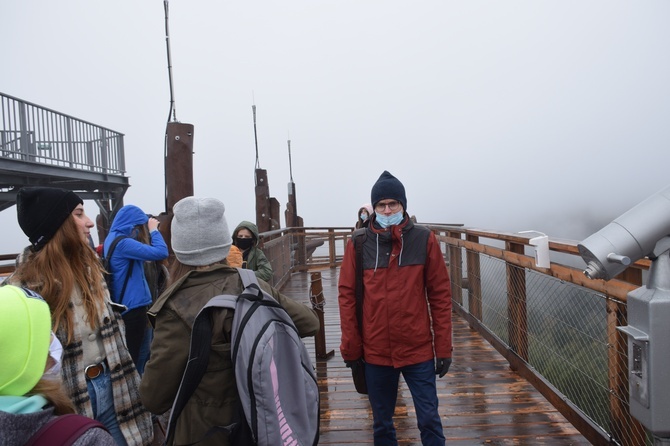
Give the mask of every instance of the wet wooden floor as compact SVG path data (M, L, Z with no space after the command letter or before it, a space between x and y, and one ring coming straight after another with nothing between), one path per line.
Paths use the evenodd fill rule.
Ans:
M588 441L526 381L510 369L506 360L460 318L454 313L453 324L454 348L453 364L445 377L437 380L441 416L448 445L460 446L483 445L497 446L508 445L590 445ZM335 354L329 359L315 359L314 338L304 339L316 364L321 397L320 445L359 445L372 444L372 416L366 396L356 393L350 374L339 353L340 331L337 297L337 269L320 270L325 301L324 316L327 351ZM420 438L410 392L405 383L401 381L395 419L398 440L400 445L421 445ZM311 277L311 273L295 273L282 289L282 293L308 303Z

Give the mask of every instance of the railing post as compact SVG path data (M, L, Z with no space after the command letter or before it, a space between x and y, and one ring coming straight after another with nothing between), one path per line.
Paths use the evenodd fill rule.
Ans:
M107 133L105 129L101 129L101 146L100 151L101 149L100 163L102 168L102 172L106 174L109 173L108 149Z
M528 363L528 327L526 291L525 269L507 262L506 266L508 311L508 320L509 344L512 350L522 359ZM506 242L506 249L511 252L520 254L524 254L524 245L511 242Z
M468 306L470 314L478 320L482 322L482 298L481 275L480 258L478 253L473 251L466 251L466 260L468 284ZM475 243L479 243L479 236L466 235L466 240Z
M462 258L461 249L457 246L448 245L449 257L449 271L452 293L452 299L461 306L463 305L462 280ZM446 236L461 239L461 233L448 231Z
M299 227L294 229L296 237L295 262L296 265L302 266L306 265L306 233L303 227Z
M66 126L66 132L67 154L66 161L68 162L71 168L76 167L75 163L76 159L76 149L74 145L74 136L72 130L72 120L69 116L65 118Z
M122 174L126 171L125 165L124 144L124 140L121 134L116 136L117 142L116 146L118 165L117 163L116 169L118 174Z
M320 272L313 272L310 276L310 298L313 308L316 312L319 319L320 327L319 331L315 336L315 349L316 357L320 359L327 359L334 356L334 350L327 352L325 333L324 311L323 310L325 303L324 301L322 280Z
M34 161L34 157L36 154L36 150L33 143L30 140L30 130L28 124L26 105L22 100L19 104L19 112L20 134L20 152L21 150L23 160Z
M334 229L328 229L329 252L329 263L331 268L336 268L336 255L335 236Z

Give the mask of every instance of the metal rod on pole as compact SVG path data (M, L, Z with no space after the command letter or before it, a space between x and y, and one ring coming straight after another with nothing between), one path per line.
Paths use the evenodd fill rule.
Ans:
M288 151L289 163L290 177L290 181L293 182L292 173L291 151L291 143L290 139L287 140L288 146Z
M170 119L170 115L172 115L172 120L176 122L176 109L175 104L173 82L172 71L171 52L170 47L169 28L168 24L169 12L168 0L164 0L165 18L166 47L167 49L168 74L169 78L170 100L170 112L168 118L168 122Z
M253 117L254 135L255 143L256 159L256 163L255 168L257 169L260 167L259 164L258 139L257 138L256 116L256 104L252 105Z

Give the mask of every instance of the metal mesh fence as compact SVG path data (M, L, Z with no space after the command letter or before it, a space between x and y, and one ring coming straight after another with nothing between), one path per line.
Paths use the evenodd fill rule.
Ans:
M477 280L481 287L481 300L468 292L468 282L464 281L461 291L463 309L473 314L471 307L481 306L481 323L507 347L517 341L510 341L513 332L524 339L524 351L519 352L516 344L510 347L525 359L530 368L552 386L567 401L608 435L613 444L632 445L652 444L651 438L628 413L627 369L615 366L628 363L625 343L613 342L617 337L617 318L611 316L617 306L626 304L588 289L533 270L511 265L503 260L479 253L479 277L469 275L470 284ZM462 248L463 265L452 265L452 271L467 275L467 251ZM519 308L524 308L523 314L516 314ZM623 389L615 388L623 384Z
M273 271L273 277L270 284L277 286L285 282L288 278L295 264L295 260L293 248L296 239L292 233L288 233L272 239L263 241L262 250L272 265Z

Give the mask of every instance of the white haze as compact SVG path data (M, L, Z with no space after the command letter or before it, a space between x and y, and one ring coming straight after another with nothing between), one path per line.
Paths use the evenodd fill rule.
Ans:
M298 211L307 226L351 226L381 171L388 170L405 183L409 212L424 222L461 223L467 226L513 232L532 229L563 238L580 240L668 184L670 160L670 51L669 3L665 1L447 1L351 0L325 1L178 1L168 3L177 120L195 125L194 166L195 195L217 197L226 204L229 225L255 217L254 192L255 149L251 106L256 103L260 167L267 169L271 194L280 201L283 222L289 178L287 139L291 139L292 173L297 189ZM2 0L0 92L124 133L130 188L124 199L154 214L164 210L163 142L170 103L163 1L90 1ZM0 213L6 236L1 252L15 252L27 242L16 226L15 207ZM86 203L90 214L98 213L94 203Z

